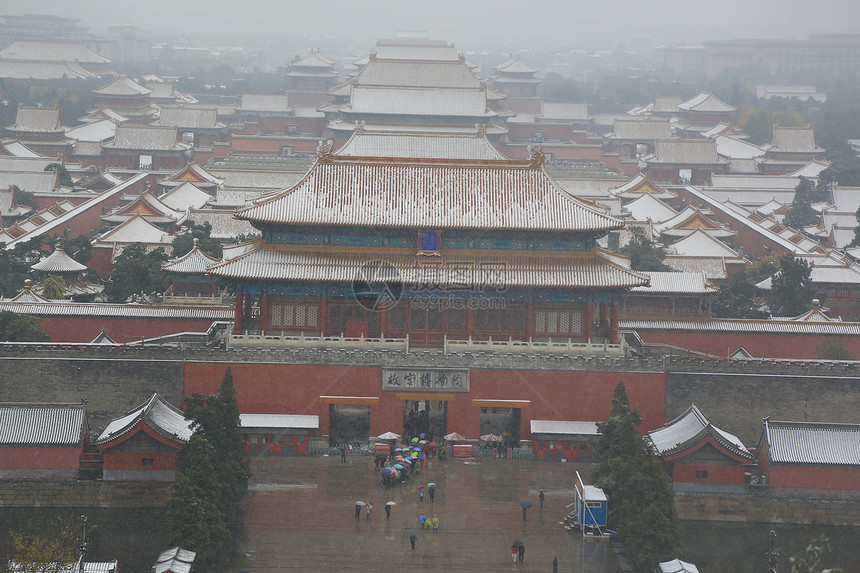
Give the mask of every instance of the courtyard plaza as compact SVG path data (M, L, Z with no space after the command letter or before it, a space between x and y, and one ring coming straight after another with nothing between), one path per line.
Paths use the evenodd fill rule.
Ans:
M577 533L569 533L562 524L564 516L573 511L575 470L590 477L592 464L498 458L428 460L424 470L389 490L382 487L371 455L349 454L343 464L339 454L326 456L260 457L251 458L252 476L246 501L244 526L232 572L305 571L340 571L363 572L398 571L472 572L495 571L552 571L552 559L557 556L560 572L613 573L621 572L608 539L583 538ZM512 563L511 546L516 539L522 541L526 549L523 563ZM435 504L426 492L423 502L418 501L417 485L435 483ZM422 509L428 518L439 517L439 531L420 526L418 518ZM368 521L365 506L355 520L355 501L373 502L372 520ZM521 501L533 503L523 522ZM387 521L384 507L388 501L396 502ZM410 534L418 536L414 553L410 547ZM545 504L541 513L539 491L545 491Z

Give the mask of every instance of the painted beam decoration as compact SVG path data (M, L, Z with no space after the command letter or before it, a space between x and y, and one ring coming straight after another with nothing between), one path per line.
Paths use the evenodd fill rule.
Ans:
M382 391L420 390L424 392L469 392L469 370L443 369L404 369L382 368Z

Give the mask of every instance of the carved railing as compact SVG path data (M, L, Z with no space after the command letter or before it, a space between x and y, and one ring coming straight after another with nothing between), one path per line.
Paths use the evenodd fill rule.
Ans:
M455 352L470 351L518 352L531 353L547 352L552 353L601 354L626 355L626 343L622 337L620 344L611 344L588 341L584 342L574 342L571 338L561 340L549 338L545 341L535 341L531 339L525 341L509 338L505 340L474 340L470 338L466 340L450 340L445 337L443 349L446 354Z
M238 335L230 333L227 343L228 348L248 347L261 348L301 347L308 348L349 348L372 349L409 350L409 338L395 338L382 336L378 337L348 337L341 335L322 336L318 335L308 335L301 333L287 333L283 331L277 333L269 333L255 334L247 333Z

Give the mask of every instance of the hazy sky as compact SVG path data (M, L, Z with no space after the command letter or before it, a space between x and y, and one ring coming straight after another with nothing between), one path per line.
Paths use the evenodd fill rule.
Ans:
M336 38L370 48L377 38L392 36L396 30L426 30L432 38L454 42L461 50L482 47L516 50L590 44L599 42L610 47L625 39L649 38L653 44L740 37L806 38L810 32L860 32L860 0L602 0L587 2L579 0L331 0L295 2L291 0L141 0L2 0L0 14L50 14L78 18L94 32L101 32L108 24L132 24L148 30L177 34L187 31L192 36L204 31L234 37L263 35L290 40Z

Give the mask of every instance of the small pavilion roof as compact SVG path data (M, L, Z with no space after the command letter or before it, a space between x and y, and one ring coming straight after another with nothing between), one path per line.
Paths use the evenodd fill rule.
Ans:
M189 209L199 209L215 198L211 195L196 185L190 181L186 181L175 187L158 198L161 203L173 210L184 212Z
M81 446L86 430L86 417L84 404L28 403L0 403L0 445L11 446L45 445L66 446Z
M771 463L830 465L860 467L860 424L849 424L779 421L773 421L766 418L763 424L763 430L758 449L764 448Z
M31 279L25 279L24 284L24 289L14 297L8 300L9 302L22 303L51 303L54 302L41 296L33 292L32 281Z
M151 569L151 573L189 573L196 556L196 552L178 547L176 547L162 552Z
M339 156L370 157L430 158L443 159L490 159L497 160L506 159L489 141L481 131L476 130L472 133L450 134L402 132L370 132L362 129L355 131L348 141L335 154Z
M96 95L119 96L136 96L149 95L153 91L138 83L130 77L126 75L121 75L108 84L93 91Z
M644 274L629 270L629 259L598 249L586 252L531 252L512 251L498 252L452 251L430 259L416 257L414 249L387 249L323 250L319 248L308 249L290 245L276 245L258 241L252 247L241 254L209 268L209 274L220 277L265 280L325 282L350 282L369 265L379 265L379 260L388 263L380 272L387 272L386 279L408 285L434 284L447 285L459 284L484 285L487 289L517 287L570 288L624 288L649 284ZM505 269L498 274L492 274L490 269Z
M219 186L225 183L224 179L215 175L196 162L192 162L176 173L167 178L158 180L158 184L167 187L177 186L187 181L195 184L199 187Z
M549 177L543 164L525 161L476 161L356 158L328 156L319 160L298 184L274 196L258 200L255 204L237 212L237 218L266 224L352 225L378 227L392 227L556 230L565 232L610 230L620 228L623 222L568 194ZM350 201L342 200L348 190Z
M159 435L179 445L187 443L193 433L193 421L186 419L182 411L170 404L162 397L158 393L154 393L150 399L130 412L121 417L112 420L98 438L93 441L95 445L103 447L107 444L131 433L138 424L142 422Z
M113 345L118 344L102 329L99 334L89 344L109 345Z
M199 239L195 238L193 248L187 253L162 265L162 270L170 272L185 274L204 274L210 266L221 262L222 260L208 255L199 249Z
M678 212L667 204L650 193L642 193L641 196L627 204L623 207L631 214L632 218L638 221L650 220L657 223L669 220L677 216Z
M702 229L695 229L694 231L682 238L672 244L669 250L680 255L707 257L719 257L731 259L742 259L742 255L709 233Z
M737 233L713 220L702 212L697 208L688 205L685 209L672 218L661 222L655 226L655 230L662 235L663 234L670 236L685 236L691 233L695 230L700 229L712 234L716 237L728 237L735 236Z
M707 436L711 436L715 441L735 455L750 462L754 461L754 457L737 436L719 428L704 416L693 403L684 413L662 428L649 432L649 436L657 451L658 455L665 456L681 452L694 446Z
M657 199L674 199L678 194L664 189L652 181L642 173L638 173L635 176L623 184L615 188L611 193L615 196L624 199L634 199L646 194L651 194Z
M493 67L496 71L507 73L535 74L538 70L530 67L521 61L519 55L515 55L510 57L500 64Z
M47 257L31 266L33 270L52 273L62 273L79 272L87 270L87 266L79 263L65 253L62 247L58 244L55 250Z
M131 218L105 233L94 241L94 245L113 243L131 244L135 243L168 245L172 243L173 237L164 232L165 231L151 223L139 214L134 214Z
M678 104L678 109L684 111L709 112L729 113L737 111L738 109L724 102L709 92L701 92L700 94L688 100Z
M305 56L293 62L290 66L297 67L333 67L336 63L336 61L319 52L319 50L312 50Z
M660 573L699 573L699 570L696 565L682 561L676 558L670 561L662 562L659 563Z

